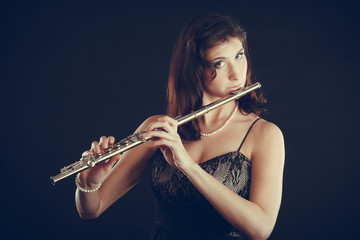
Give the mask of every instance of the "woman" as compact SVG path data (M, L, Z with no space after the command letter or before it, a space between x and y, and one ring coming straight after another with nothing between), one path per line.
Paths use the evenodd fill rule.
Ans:
M143 136L152 140L83 172L77 176L76 206L80 215L84 219L97 217L136 184L150 166L152 170L151 184L156 198L156 219L149 238L153 239L263 239L269 238L274 227L281 202L284 159L284 143L282 133L277 126L258 117L264 105L265 99L253 92L237 101L233 101L223 105L187 125L178 126L173 117L186 114L242 88L251 85L251 70L248 56L245 32L229 17L211 14L197 17L184 28L176 44L171 63L168 87L168 116L152 116L142 123L136 131L146 131ZM99 142L94 141L89 151L85 151L83 155L96 153L114 143L114 137L101 137ZM160 128L164 131L152 131ZM111 168L118 159L118 164Z

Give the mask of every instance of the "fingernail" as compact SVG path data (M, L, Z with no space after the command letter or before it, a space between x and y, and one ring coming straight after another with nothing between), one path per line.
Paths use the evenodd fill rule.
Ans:
M146 133L142 134L142 137L147 140L147 139L151 138L149 134L150 133Z

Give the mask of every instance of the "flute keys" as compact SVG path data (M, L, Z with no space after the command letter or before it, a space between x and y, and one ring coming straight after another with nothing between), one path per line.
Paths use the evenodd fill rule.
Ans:
M126 138L120 141L120 145L125 145L125 146L129 145L130 141Z
M97 154L93 154L95 155L89 155L87 160L86 161L86 165L90 167L94 167L96 164L95 158L96 159L100 156Z
M121 153L129 149L138 145L143 142L151 140L142 136L145 132L141 132L136 134L129 136L105 150L100 154L93 154L82 158L77 162L61 169L61 173L51 178L53 184L58 181L75 173L79 172L78 169L84 170L86 165L92 167L101 162L105 160L109 157L113 156L113 153L117 152ZM196 111L184 116L179 116L175 118L179 125L181 125L191 121L196 118L203 115L212 110L224 104L237 99L262 86L258 82L252 85L238 91L232 95L223 99L217 101L209 104L203 107ZM156 130L163 130L161 129L153 129Z
M134 142L138 141L138 137L136 135L132 135L127 138L132 142Z
M94 160L90 159L86 162L87 166L91 167L94 167L96 164Z
M96 153L92 155L89 155L80 159L81 160L77 162L78 168L81 165L85 164L89 167L93 167L97 164L96 163L95 159L99 158L100 154L96 154Z
M143 131L139 132L135 134L137 138L137 140L143 142L143 143L147 141L149 138L145 138L142 136L145 132L146 134L146 131Z
M102 154L106 154L111 153L112 149L105 149L100 153Z

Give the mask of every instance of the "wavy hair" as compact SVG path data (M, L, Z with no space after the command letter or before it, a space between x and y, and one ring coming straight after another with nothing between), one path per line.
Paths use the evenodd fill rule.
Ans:
M172 117L183 115L198 109L202 106L203 89L205 85L205 69L211 69L213 80L216 76L216 69L206 58L206 54L207 50L229 40L229 38L238 37L242 43L248 64L245 87L252 84L251 75L251 63L249 57L247 43L247 33L231 17L218 14L204 14L195 18L184 27L175 45L170 65L170 68L167 91L167 114ZM245 114L252 113L259 115L264 108L266 101L262 93L258 95L254 92L252 92L238 100L239 109ZM194 119L191 123L179 126L179 133L182 139L191 141L200 139L200 131L198 121Z

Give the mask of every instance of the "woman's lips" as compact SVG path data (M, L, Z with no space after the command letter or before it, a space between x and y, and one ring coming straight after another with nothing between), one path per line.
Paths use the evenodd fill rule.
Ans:
M227 88L231 91L237 91L238 90L243 86L240 84L232 87Z

